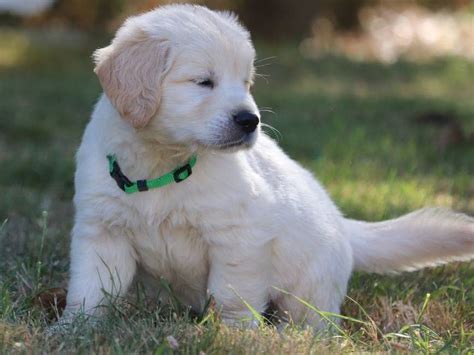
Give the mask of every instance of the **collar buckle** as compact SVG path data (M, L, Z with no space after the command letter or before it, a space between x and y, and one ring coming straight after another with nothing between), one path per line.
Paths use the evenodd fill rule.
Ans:
M183 166L176 169L173 173L173 177L175 182L178 183L188 178L192 173L192 168L190 164L189 163L184 165Z
M128 187L133 185L133 184L122 172L116 161L112 161L112 168L110 172L110 176L115 180L119 188L125 191L125 187Z

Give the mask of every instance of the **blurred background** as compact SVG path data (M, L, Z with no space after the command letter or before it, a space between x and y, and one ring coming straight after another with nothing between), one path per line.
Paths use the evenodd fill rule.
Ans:
M393 62L402 55L414 58L424 58L436 55L458 55L470 58L474 57L472 21L473 2L469 0L304 0L294 3L284 0L263 0L259 1L245 0L194 0L185 2L205 5L214 9L235 11L256 38L260 38L268 41L293 40L303 41L303 49L307 55L329 51L347 54L354 58L365 59L373 58L387 62ZM127 16L150 10L157 6L180 1L148 0L0 0L1 24L32 29L71 30L90 32L105 31L114 31Z
M216 9L233 10L251 31L258 54L256 65L259 75L253 92L262 111L263 121L276 129L267 130L289 154L317 175L346 215L369 220L391 218L423 206L444 206L474 215L474 2L469 0L211 0L194 2ZM152 0L0 0L0 286L10 298L27 300L32 291L48 285L64 285L67 273L69 234L73 219L72 197L75 152L101 89L93 70L91 55L94 49L106 46L125 18L168 2ZM351 293L369 312L385 331L398 331L402 325L417 322L410 310L423 303L426 292L433 292L443 272L444 283L451 286L433 294L434 310L425 314L424 322L442 336L453 337L454 344L462 341L462 334L473 332L474 279L471 266L464 264L392 279L368 276L352 278ZM389 306L380 313L373 304L371 294L376 294ZM30 312L20 302L15 312ZM359 310L348 307L345 311L355 316ZM384 318L389 311L395 312L393 319ZM45 267L39 269L35 260L40 260ZM393 307L392 298L402 300Z

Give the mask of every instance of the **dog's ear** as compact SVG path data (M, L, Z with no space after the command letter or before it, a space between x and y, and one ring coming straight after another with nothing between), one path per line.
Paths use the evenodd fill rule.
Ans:
M163 78L169 67L169 51L168 42L164 40L153 39L143 32L135 33L131 36L120 40L114 40L110 46L97 50L93 55L96 66L94 70L98 77L104 91L122 117L127 120L136 128L144 127L157 112L160 101L160 89Z

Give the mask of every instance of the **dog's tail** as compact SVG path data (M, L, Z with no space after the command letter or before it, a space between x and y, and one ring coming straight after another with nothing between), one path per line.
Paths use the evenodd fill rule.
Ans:
M381 273L389 273L414 270L429 266L433 266L453 261L465 261L474 258L474 219L466 215L442 209L423 209L395 219L380 222L372 223L346 219L345 223L353 251L354 270Z

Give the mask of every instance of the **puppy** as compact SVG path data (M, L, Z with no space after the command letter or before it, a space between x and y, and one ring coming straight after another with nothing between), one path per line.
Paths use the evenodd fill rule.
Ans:
M78 152L75 180L75 223L72 233L70 278L66 317L82 311L92 315L104 301L104 295L119 296L126 292L140 265L152 278L167 278L176 297L199 312L212 294L224 321L230 324L243 322L250 327L257 323L246 303L262 313L271 301L283 317L320 329L327 325L325 319L302 304L295 296L302 298L322 311L338 313L352 270L383 273L417 269L456 260L468 260L474 256L474 220L464 215L435 209L421 210L396 219L377 223L368 223L344 218L326 192L311 174L290 158L268 137L260 131L260 113L249 90L253 80L255 51L248 33L231 13L213 12L203 6L171 5L128 19L109 46L95 52L96 73L104 90L85 132Z

